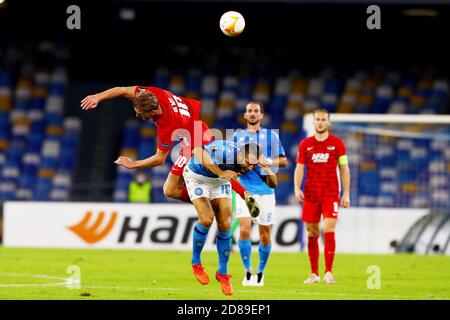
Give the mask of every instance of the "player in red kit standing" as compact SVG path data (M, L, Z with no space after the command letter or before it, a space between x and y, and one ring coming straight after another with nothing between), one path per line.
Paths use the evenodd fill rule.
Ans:
M335 252L335 228L338 215L339 201L344 208L350 207L349 191L350 187L350 176L345 145L341 139L329 133L330 123L330 113L324 109L317 109L313 114L315 134L301 141L298 148L297 165L295 170L294 183L296 200L303 205L302 219L306 226L308 234L308 253L311 266L311 275L303 282L308 284L320 282L318 263L319 259L319 225L322 214L324 223L324 245L325 269L324 282L331 285L336 282L332 273L332 269ZM338 166L343 188L342 198L340 202L340 186L337 171ZM307 171L304 191L300 190L306 166Z
M152 120L156 123L158 142L156 153L147 159L133 160L127 157L121 156L114 162L129 169L148 168L163 165L172 148L174 140L180 140L182 144L181 152L174 164L163 187L163 191L166 196L186 202L190 202L189 196L183 182L182 174L185 166L189 161L193 149L197 147L211 142L214 138L205 123L200 120L200 114L202 102L198 100L184 97L179 97L168 91L155 87L131 86L127 87L115 87L96 94L85 97L81 102L82 110L94 109L101 101L120 97L124 97L132 100L136 116L144 120ZM252 195L244 189L237 180L231 180L232 187L245 201L250 210L259 212L259 206Z

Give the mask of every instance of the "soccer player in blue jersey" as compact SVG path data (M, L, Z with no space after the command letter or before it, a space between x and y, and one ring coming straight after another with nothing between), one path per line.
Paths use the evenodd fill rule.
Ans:
M228 264L231 247L231 234L230 230L231 218L231 189L230 180L255 169L258 164L260 152L258 144L245 144L239 147L231 141L218 140L193 150L193 156L186 166L183 173L189 196L197 212L199 219L193 230L193 245L192 262L193 272L198 281L204 285L209 284L209 277L201 261L201 253L215 216L218 230L216 238L219 262L218 269L216 273L216 280L220 282L222 291L225 295L232 295L233 290L228 272ZM252 213L255 218L259 214L259 210ZM270 179L276 178L273 174Z
M240 227L240 234L238 244L243 264L246 272L241 285L248 286L264 286L264 272L271 250L271 237L270 232L275 212L275 197L274 188L269 186L264 180L264 175L260 175L253 171L239 177L241 183L248 191L254 195L261 208L260 214L256 221L259 225L259 234L260 238L259 249L259 263L255 274L252 267L251 260L251 256L252 246L250 237L251 233L252 220L245 203L236 197L236 217L238 218ZM233 139L235 143L239 144L248 142L252 143L256 143L260 145L262 155L259 162L261 167L266 168L272 167L276 172L279 167L285 167L288 163L282 144L276 131L270 129L262 128L260 123L264 116L263 104L252 101L246 105L244 116L247 122L247 129L239 130L234 134Z

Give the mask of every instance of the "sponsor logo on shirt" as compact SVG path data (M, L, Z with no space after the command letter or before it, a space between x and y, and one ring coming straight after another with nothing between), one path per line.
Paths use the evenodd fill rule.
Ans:
M329 153L314 153L312 156L312 161L315 163L324 163L328 162L329 157Z

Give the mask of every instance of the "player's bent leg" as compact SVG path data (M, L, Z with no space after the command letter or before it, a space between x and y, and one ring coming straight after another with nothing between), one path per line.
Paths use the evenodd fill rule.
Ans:
M226 295L232 295L233 288L230 280L232 276L228 274L228 264L230 256L231 246L231 233L230 229L231 225L231 216L232 206L230 198L217 198L210 201L214 211L218 229L216 237L216 242L219 260L218 269L216 273L216 280L220 282L222 292Z
M332 273L332 269L334 260L336 246L335 239L335 228L337 220L336 218L324 218L324 245L325 265L325 269L324 282L328 284L335 284L336 282Z
M171 172L170 172L164 184L163 189L164 195L167 197L179 200L186 202L191 203L186 186L185 187L184 180L182 176L183 175L178 175Z
M208 199L204 197L193 200L193 204L196 209L199 218L199 222L194 226L193 234L192 267L194 275L199 282L203 285L209 284L209 277L205 270L204 266L201 262L201 255L204 245L206 241L209 230L214 218L214 214Z

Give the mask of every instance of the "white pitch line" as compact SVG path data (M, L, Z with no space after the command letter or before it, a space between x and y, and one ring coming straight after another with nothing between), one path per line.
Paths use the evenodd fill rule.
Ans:
M63 280L64 282L53 283L35 284L4 284L0 283L0 287L48 287L67 286L67 278L51 276L47 275L39 274L32 274L10 273L0 273L0 276L9 277L16 277L35 278L44 279L59 280Z
M23 277L38 278L47 279L58 280L62 280L67 281L67 278L62 277L58 277L41 274L31 274L13 273L0 273L0 276L13 277Z
M40 284L0 284L0 287L50 287L63 286L67 286L67 282L61 282L63 283L58 283Z

